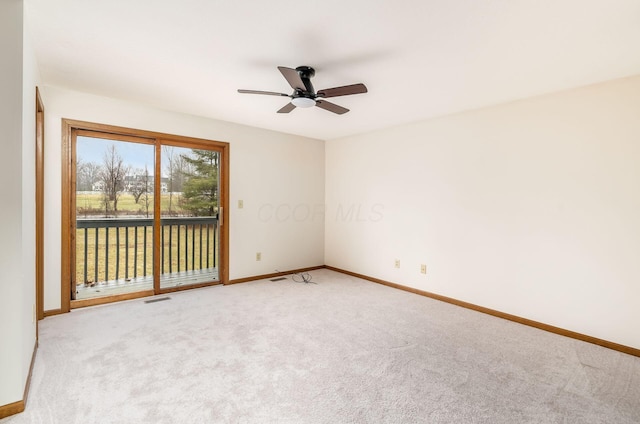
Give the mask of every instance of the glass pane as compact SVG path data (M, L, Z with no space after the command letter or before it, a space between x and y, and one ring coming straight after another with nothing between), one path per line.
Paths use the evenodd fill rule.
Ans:
M76 142L76 284L75 299L85 299L153 289L153 255L154 167L155 149L153 145L78 136Z
M161 161L163 173L161 185L162 189L161 210L161 265L160 288L176 287L218 281L219 236L217 219L219 195L218 183L219 153L213 150L195 149L171 146L162 146Z

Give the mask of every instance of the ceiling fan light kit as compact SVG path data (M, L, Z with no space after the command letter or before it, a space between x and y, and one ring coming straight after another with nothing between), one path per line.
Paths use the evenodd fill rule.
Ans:
M316 93L314 88L311 82L311 78L315 75L315 70L308 66L300 66L294 69L280 66L279 70L287 81L294 91L291 95L283 93L275 92L253 90L239 89L238 92L245 94L255 94L281 96L291 98L291 102L276 112L281 113L288 113L297 107L302 108L307 108L316 106L336 114L344 114L350 110L322 99L341 96L366 93L367 89L365 85L361 83L338 87L320 90Z
M305 97L295 97L293 98L292 98L291 102L294 106L302 108L307 108L311 107L316 106L316 102L314 99Z

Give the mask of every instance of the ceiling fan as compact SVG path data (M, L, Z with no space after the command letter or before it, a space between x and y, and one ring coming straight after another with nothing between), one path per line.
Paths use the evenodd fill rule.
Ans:
M315 92L314 88L310 80L315 74L315 70L311 67L307 66L300 66L295 69L279 66L278 69L293 89L293 93L289 95L284 93L239 89L238 93L268 95L289 97L292 101L276 112L279 113L289 113L297 107L306 108L316 106L331 112L338 114L344 114L350 110L323 99L327 98L364 93L368 92L366 87L363 83L325 89Z

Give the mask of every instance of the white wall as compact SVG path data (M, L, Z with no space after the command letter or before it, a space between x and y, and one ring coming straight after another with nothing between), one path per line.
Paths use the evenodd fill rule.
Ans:
M45 178L48 184L45 196L45 310L58 309L60 305L60 277L61 119L65 118L221 141L230 142L230 279L273 273L275 269L287 270L324 264L324 217L321 212L324 199L324 142L235 124L164 111L122 101L54 87L45 87L42 94L46 109L45 124L46 143L45 160ZM237 209L238 200L244 200L244 209ZM256 262L256 252L262 252L262 261ZM319 212L314 215L306 210Z
M640 218L640 76L375 132L326 142L326 208L325 264L454 298L640 349ZM419 274L422 262L428 266L427 276ZM401 259L401 269L394 269L394 259Z
M37 81L37 70L28 38L23 41L23 0L0 1L0 119L2 154L0 158L0 180L4 182L1 189L2 205L0 213L0 299L0 406L22 400L35 341L35 324L32 313L35 301L35 220L34 216L35 198L35 149L35 85Z
M21 276L23 296L22 303L22 334L23 338L22 373L23 383L27 379L35 343L36 331L36 297L35 288L36 274L35 270L36 258L36 222L35 218L36 200L35 194L36 185L36 87L39 83L40 76L34 49L31 42L28 22L24 22L23 37L23 55L22 130L22 209L21 213L22 223L22 257Z

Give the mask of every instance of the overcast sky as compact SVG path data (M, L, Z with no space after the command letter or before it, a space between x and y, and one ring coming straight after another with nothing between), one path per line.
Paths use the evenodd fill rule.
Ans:
M144 144L109 140L80 136L77 137L76 151L78 160L85 163L92 162L102 166L105 152L110 149L112 145L116 146L118 154L122 157L126 165L131 166L132 170L140 169L144 170L146 165L150 175L154 175L154 146Z

